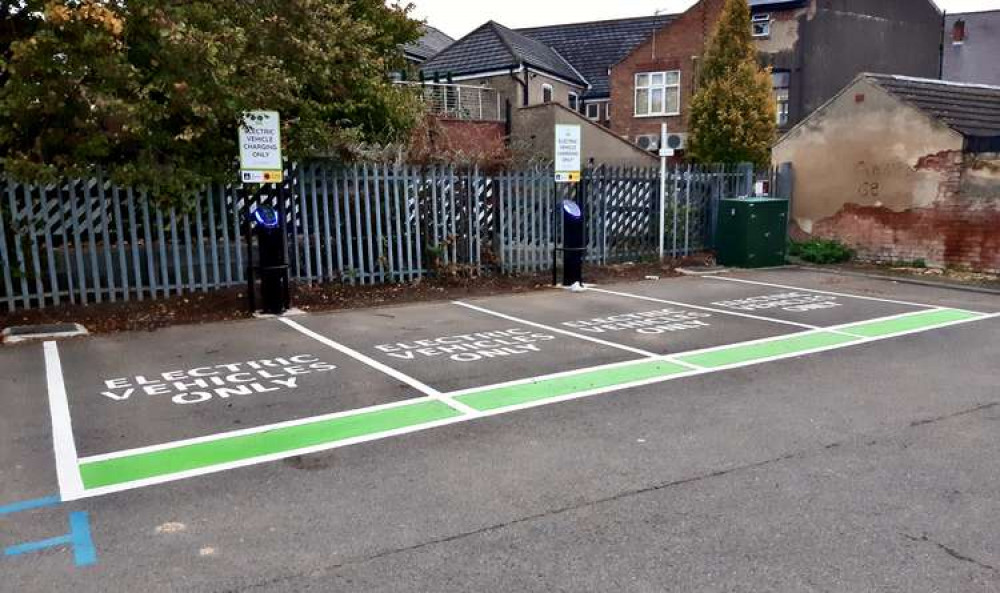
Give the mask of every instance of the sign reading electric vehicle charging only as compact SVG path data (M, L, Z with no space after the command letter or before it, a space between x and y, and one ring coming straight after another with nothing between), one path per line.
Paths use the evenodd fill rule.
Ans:
M580 182L581 160L581 130L579 125L565 124L556 124L555 129L555 182Z
M240 176L243 183L277 183L283 180L283 167L281 151L280 120L279 113L275 111L252 111L245 114L243 122L239 128Z

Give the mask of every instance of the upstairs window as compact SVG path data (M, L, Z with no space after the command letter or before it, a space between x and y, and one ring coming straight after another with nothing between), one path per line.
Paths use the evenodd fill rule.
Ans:
M952 41L953 45L960 45L964 43L966 36L966 24L964 20L959 20L954 23L952 30Z
M771 20L769 14L754 14L752 17L752 37L769 37L770 33L770 24Z
M542 99L543 103L548 103L552 102L553 96L553 89L552 85L548 84L543 84L541 88L542 88Z
M635 116L663 116L680 115L680 71L667 71L665 72L656 72L638 73L635 77Z
M578 94L573 92L569 92L568 97L569 108L574 111L579 111L579 101Z
M590 119L595 121L600 119L600 103L588 103L586 106L586 117Z

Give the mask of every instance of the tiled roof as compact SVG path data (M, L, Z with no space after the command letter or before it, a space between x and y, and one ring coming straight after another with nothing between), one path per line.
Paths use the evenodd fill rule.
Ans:
M560 55L571 63L591 84L591 88L584 93L584 98L605 97L610 95L608 69L620 61L653 33L676 19L678 15L659 15L655 16L568 24L520 29L516 31L537 40L558 51Z
M447 47L454 42L454 39L441 31L428 25L423 25L423 35L417 40L413 42L405 44L403 47L405 53L421 61L427 60Z
M864 74L865 78L883 89L891 95L913 106L967 137L991 138L1000 136L1000 86L980 85L894 75Z
M490 21L455 42L422 65L421 70L427 77L452 75L456 76L516 68L523 64L585 86L588 82L575 68L554 49L537 40L507 28L493 21Z

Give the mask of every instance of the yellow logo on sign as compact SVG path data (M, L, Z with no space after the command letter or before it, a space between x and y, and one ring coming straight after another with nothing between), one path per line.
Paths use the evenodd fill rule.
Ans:
M241 176L243 183L256 183L260 184L279 183L283 181L283 172L280 170L241 170Z
M581 177L580 171L559 171L555 173L555 181L563 183L575 183L580 181Z

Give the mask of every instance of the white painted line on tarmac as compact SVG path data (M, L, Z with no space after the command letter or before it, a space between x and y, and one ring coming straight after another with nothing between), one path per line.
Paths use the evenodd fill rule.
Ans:
M83 495L84 489L78 463L77 451L73 434L71 418L58 349L56 342L48 341L43 344L48 396L52 428L52 436L58 484L62 501L76 500Z
M749 340L741 342L732 343L675 353L668 355L671 357L677 357L708 353L736 347L748 346L783 340L790 338L794 338L823 332L823 329L818 328L774 336Z
M348 410L241 429L237 429L203 436L177 440L163 443L84 457L79 459L79 463L84 464L148 453L190 445L216 441L222 439L257 434L285 428L325 421L347 416L352 416L362 413L375 412L435 400L436 398L425 396Z
M296 456L319 452L361 443L374 441L472 420L478 418L504 414L547 405L684 378L813 354L932 330L947 326L1000 317L998 313L877 337L860 339L851 342L755 359L723 366L711 367L588 390L481 412L475 416L463 415L437 421L346 439L305 448L257 457L82 491L75 498L91 497L184 479ZM139 452L169 448L194 441L205 442L222 439L249 431L262 432L288 425L309 423L330 417L353 415L437 398L426 397L363 408L327 415L247 429L139 449L86 458L87 461L126 456ZM539 377L451 392L442 395L453 397L473 391L481 391L512 384L527 383L543 378L574 375L599 369L633 364L649 361L641 359L553 374ZM820 329L674 354L680 356L809 334L824 331ZM862 321L858 323L875 322L884 318Z
M794 286L721 276L705 276L704 279L765 286L784 289L816 293L842 297L866 300L931 309L939 309L944 308L939 306L913 302L860 295ZM979 312L963 309L956 309L973 313Z
M460 301L453 301L454 304L490 315L496 317L501 318L553 332L584 340L641 355L650 358L660 358L660 355L634 347L604 340L555 327L531 321L502 313Z
M576 369L545 374L507 381L448 392L449 397L457 397L471 393L514 386L530 384L541 381L575 376L581 374L631 366L637 364L651 362L649 357ZM693 367L693 365L684 365L699 369L702 367Z
M376 370L407 384L428 396L438 400L452 408L468 415L479 415L478 411L468 406L443 395L440 391L416 379L312 330L290 319L281 317L277 320L293 329L365 364Z
M864 343L882 340L888 337L899 337L948 327L973 322L996 318L1000 318L1000 313L994 314L979 314L982 316L941 323L932 326L912 329L892 333L886 336L868 337L858 335L847 332L837 332L845 335L856 336L862 339L857 343ZM891 317L886 319L864 320L856 323L866 323L891 319Z
M487 414L477 413L477 415L460 415L445 419L341 440L312 446L229 462L117 484L89 489L77 498L87 498L185 479L278 460L325 451L346 446L393 437L475 419ZM369 411L368 407L351 411L355 413L363 413ZM314 421L315 417L303 420ZM412 403L417 400L408 400L407 403ZM261 428L271 429L273 425Z
M713 312L721 314L793 326L808 329L820 329L818 326L797 322L755 315L711 307L686 303L682 302L611 290L594 288L588 290L630 298L660 303Z

